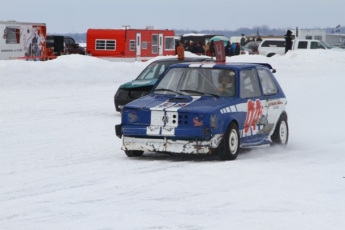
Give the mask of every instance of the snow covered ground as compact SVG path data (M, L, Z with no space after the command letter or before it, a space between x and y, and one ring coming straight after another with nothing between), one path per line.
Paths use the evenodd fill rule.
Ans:
M140 158L128 158L120 148L121 140L115 136L114 125L120 123L120 114L115 112L113 97L119 85L136 77L148 63L138 62L133 63L111 62L87 56L72 55L59 57L55 60L44 62L0 61L0 230L42 230L81 229L85 230L136 229L192 229L281 230L285 229L342 230L345 226L345 121L344 117L345 79L345 52L317 50L313 51L294 51L282 56L267 57L252 55L245 55L228 58L228 61L268 62L277 69L276 75L287 96L290 132L289 146L285 149L275 148L260 148L239 154L237 160L225 162L211 156L172 156L146 153Z

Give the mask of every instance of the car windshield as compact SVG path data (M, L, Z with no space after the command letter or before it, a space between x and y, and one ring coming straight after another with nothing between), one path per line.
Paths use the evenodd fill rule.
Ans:
M226 69L212 69L190 68L172 68L166 73L162 79L154 89L154 93L159 94L167 94L201 96L234 96L236 91L235 77L236 73L234 70Z
M147 66L137 78L137 80L148 79L157 79L164 71L167 67L175 63L169 62L153 62L148 66Z

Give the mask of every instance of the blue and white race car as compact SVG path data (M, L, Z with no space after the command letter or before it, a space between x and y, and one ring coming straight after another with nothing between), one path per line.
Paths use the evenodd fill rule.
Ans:
M128 157L142 156L144 152L148 152L196 154L217 154L221 160L232 160L236 159L240 149L243 148L264 145L287 145L289 133L288 126L288 118L286 110L287 100L283 91L273 74L275 70L267 63L205 63L187 63L175 64L166 69L149 94L125 105L122 111L122 119L121 124L115 126L116 135L122 139L122 148Z

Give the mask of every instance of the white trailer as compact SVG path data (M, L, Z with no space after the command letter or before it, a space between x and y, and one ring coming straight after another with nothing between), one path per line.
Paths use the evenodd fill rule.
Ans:
M345 34L326 34L326 42L331 45L336 47L345 48Z
M0 21L0 31L1 35L0 40L0 60L18 59L29 60L44 60L46 55L46 23L15 22L17 21Z

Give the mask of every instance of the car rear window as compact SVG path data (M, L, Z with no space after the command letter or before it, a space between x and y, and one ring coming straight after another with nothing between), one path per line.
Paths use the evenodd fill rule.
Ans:
M265 40L264 42L263 40L261 47L285 47L285 41L283 40L280 41L276 40Z

